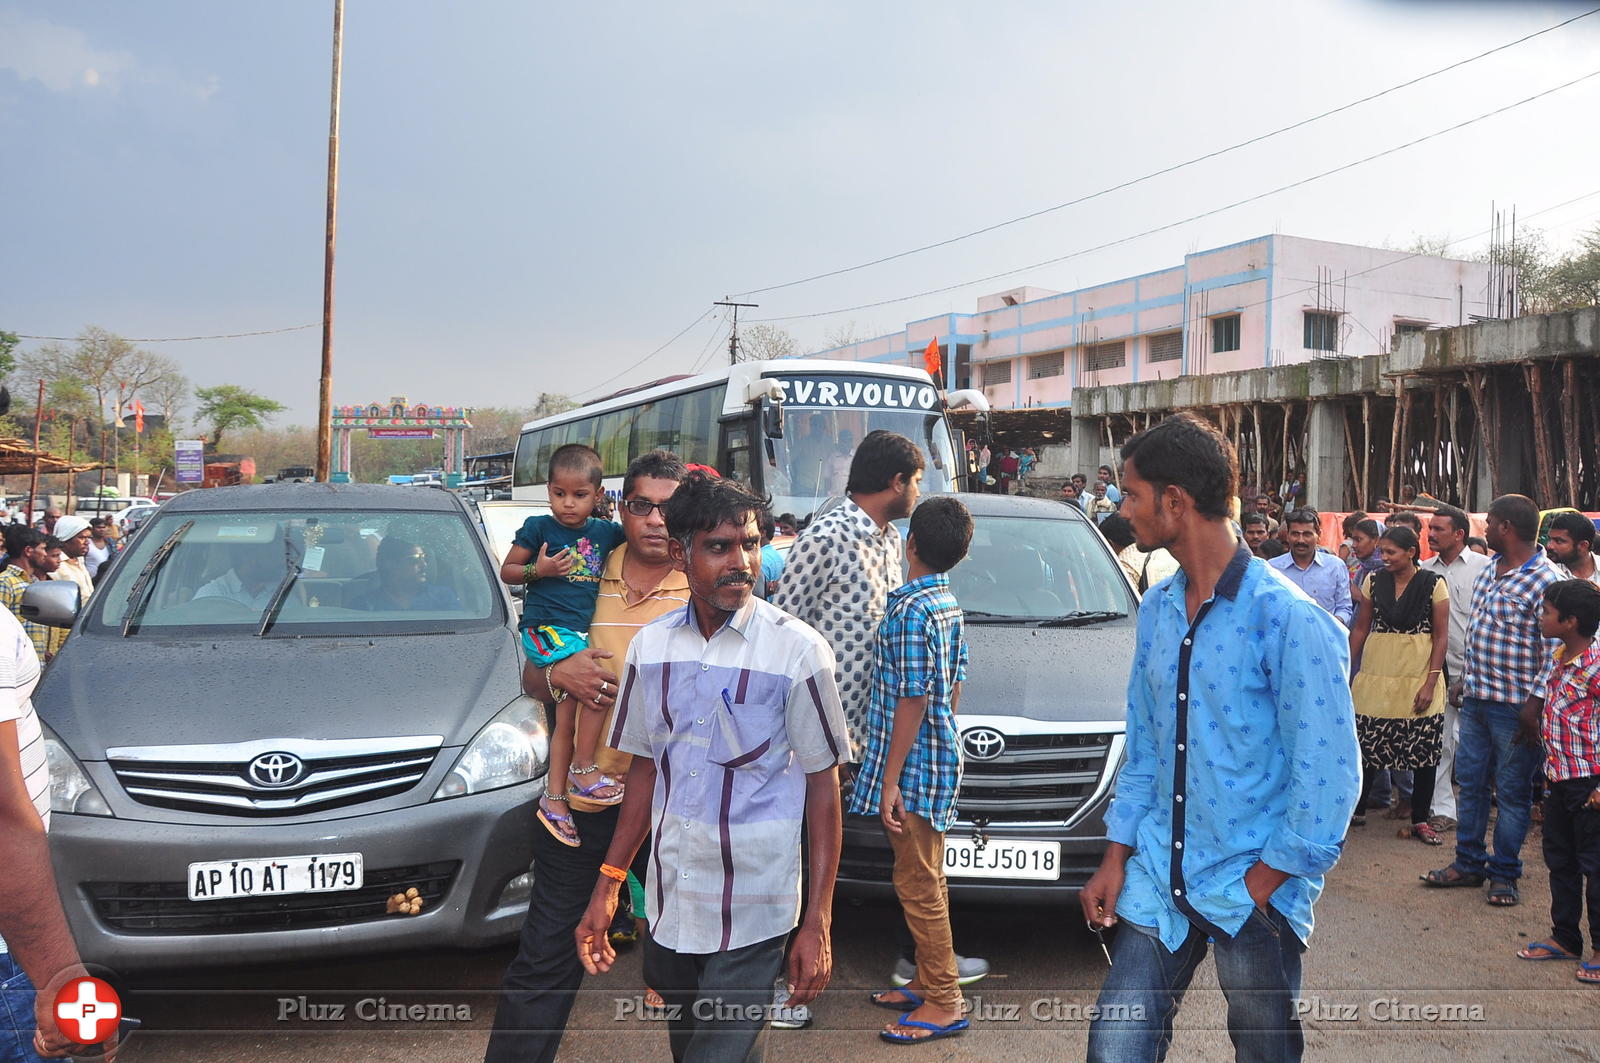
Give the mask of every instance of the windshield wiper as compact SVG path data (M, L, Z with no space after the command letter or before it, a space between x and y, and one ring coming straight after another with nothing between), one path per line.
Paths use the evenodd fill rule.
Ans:
M1039 622L1035 627L1067 627L1086 626L1125 618L1127 613L1112 611L1077 611Z
M128 608L121 627L121 637L128 637L137 630L147 602L148 592L154 577L186 533L191 529L195 522L191 520L181 525L154 553L141 571L128 595Z
M294 582L304 570L294 560L293 547L286 533L284 540L286 572L264 612L256 633L258 638L264 636L275 621L278 613Z
M964 616L970 618L986 618L1009 619L1015 619L1012 617L1005 617L1000 614L971 609L963 609Z

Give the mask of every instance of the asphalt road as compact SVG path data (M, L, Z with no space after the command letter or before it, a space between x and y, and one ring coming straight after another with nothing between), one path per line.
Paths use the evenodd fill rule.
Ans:
M1395 837L1395 825L1376 816L1353 834L1317 911L1318 926L1305 962L1308 1059L1390 1063L1397 1060L1600 1060L1600 989L1575 984L1570 963L1523 963L1512 955L1522 943L1547 933L1548 895L1535 832L1523 854L1531 858L1520 908L1490 909L1481 890L1429 890L1416 881L1420 871L1448 862L1450 851ZM214 970L136 978L127 1009L146 1023L121 1057L129 1063L182 1060L192 1063L303 1063L308 1059L427 1062L480 1060L508 947L471 953L414 954L252 971ZM1081 1060L1088 1024L1082 1017L1104 976L1105 960L1071 910L1013 908L958 911L957 946L991 959L995 974L967 991L980 1017L968 1035L917 1049L920 1058L935 1060ZM769 1032L768 1059L780 1063L829 1059L902 1060L905 1049L879 1042L874 1033L890 1015L867 1004L866 992L880 987L894 957L881 908L840 905L835 924L835 977L810 1030ZM641 983L636 949L608 976L588 981L563 1045L562 1061L670 1059L662 1024L637 1017L634 1008ZM1231 1060L1223 1004L1209 960L1200 970L1179 1017L1172 1060ZM433 1021L370 1017L376 1008L436 1005ZM344 1019L332 1020L334 1004L345 1004Z

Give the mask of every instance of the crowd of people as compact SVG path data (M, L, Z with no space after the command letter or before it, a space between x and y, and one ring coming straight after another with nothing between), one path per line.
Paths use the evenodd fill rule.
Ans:
M853 449L841 502L802 527L736 482L657 450L629 464L614 522L604 519L601 458L585 445L562 446L549 460L550 511L524 523L499 575L522 590L523 687L555 720L534 842L536 874L517 952L506 972L485 1060L554 1060L583 978L611 970L618 949L642 940L644 978L678 1061L760 1059L768 1028L802 1028L832 973L831 926L843 814L878 817L893 855L898 959L871 1003L896 1013L879 1036L900 1045L947 1038L971 1027L962 989L990 973L987 961L956 951L942 855L962 782L959 703L968 665L962 610L949 585L974 536L973 519L957 497L920 498L924 456L909 438L874 430ZM1577 512L1557 514L1541 547L1539 508L1521 494L1494 499L1477 553L1466 513L1414 494L1382 518L1351 513L1337 551L1321 547L1321 514L1258 494L1240 521L1237 455L1213 425L1181 414L1137 434L1121 449L1122 467L1071 479L1062 496L1094 519L1141 597L1126 728L1126 754L1106 816L1108 852L1079 899L1094 932L1120 925L1087 1048L1090 1060L1161 1059L1186 987L1201 959L1213 950L1238 1058L1299 1059L1305 1042L1294 1004L1316 899L1349 831L1383 808L1407 836L1434 847L1455 831L1454 860L1421 876L1429 888L1481 888L1494 907L1520 904L1521 850L1540 801L1551 896L1551 935L1515 951L1525 961L1572 963L1578 981L1600 984L1600 592L1594 524ZM73 580L87 596L118 548L106 526L48 512L40 527L6 527L0 652L0 828L11 852L42 850L49 776L28 694L63 636L12 614L32 581ZM36 918L6 922L0 975L46 987L78 967L56 907L39 897ZM65 1045L42 1017L25 1050L56 1055ZM797 535L786 558L771 549L777 535Z

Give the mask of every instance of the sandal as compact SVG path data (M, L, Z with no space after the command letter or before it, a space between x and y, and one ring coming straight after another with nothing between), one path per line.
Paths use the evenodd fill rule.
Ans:
M1563 961L1579 960L1581 956L1566 951L1556 944L1550 941L1536 941L1517 951L1516 956L1520 959L1532 962Z
M568 773L569 793L601 805L608 806L620 803L625 795L625 785L600 771L597 764L591 764L587 769L570 768ZM599 772L599 780L586 787L582 785L581 777ZM615 789L615 793L605 797L594 797L596 792L608 788ZM571 785L575 780L578 784L575 788Z
M575 848L580 846L581 840L576 830L570 810L566 815L556 813L548 807L547 802L568 802L568 796L546 792L540 799L536 812L536 818L561 844Z
M1593 963L1585 961L1580 963L1575 976L1576 980L1585 984L1600 985L1600 963Z
M911 1012L908 1011L901 1015L894 1025L904 1028L916 1028L930 1032L921 1034L905 1033L886 1028L880 1031L880 1039L891 1043L910 1044L957 1035L970 1028L970 1019L961 1018L945 1026L938 1025L911 1019Z
M1520 903L1520 894L1516 885L1512 882L1504 880L1491 880L1491 887L1487 895L1487 903L1492 906L1501 907L1511 907Z
M1427 822L1412 823L1409 833L1423 843L1432 846L1439 846L1443 841L1438 832Z
M643 1004L644 1008L653 1013L664 1011L666 1007L665 1001L656 990L647 986L644 993Z
M1484 883L1485 876L1478 874L1468 874L1460 872L1452 865L1445 868L1428 871L1419 877L1428 886L1437 888L1478 887Z
M923 1005L925 1001L917 992L904 987L876 992L870 994L869 999L874 1006L896 1011L904 1011L913 1010ZM906 998L897 1002L885 999L892 992L900 992Z

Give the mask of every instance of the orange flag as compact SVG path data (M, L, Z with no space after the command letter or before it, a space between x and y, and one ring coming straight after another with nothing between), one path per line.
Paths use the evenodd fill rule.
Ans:
M136 433L142 433L144 426L144 420L145 408L140 400L134 398L131 403L131 407L135 415L135 425Z
M936 383L942 382L942 361L936 336L935 338L931 339L924 352L924 365L926 370L934 379Z

